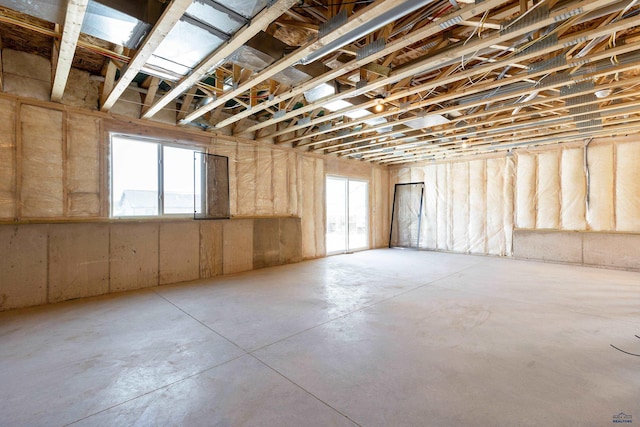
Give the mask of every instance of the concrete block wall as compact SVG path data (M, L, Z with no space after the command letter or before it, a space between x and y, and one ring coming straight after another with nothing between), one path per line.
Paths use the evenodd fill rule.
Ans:
M261 218L217 221L178 221L39 224L0 225L0 311L104 294L188 281L300 261L302 257L300 218Z
M514 257L520 259L573 264L598 267L640 271L640 233L592 232L547 230L535 230L515 229L514 234Z

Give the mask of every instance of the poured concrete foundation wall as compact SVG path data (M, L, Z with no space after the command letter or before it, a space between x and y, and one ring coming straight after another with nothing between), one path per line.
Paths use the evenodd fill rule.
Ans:
M498 157L406 168L396 168L391 171L391 184L419 181L425 181L425 192L421 246L426 249L483 254L527 256L525 235L520 235L518 252L513 252L512 247L517 241L512 237L514 229L595 231L640 233L640 142L631 137L593 140L588 146L576 145L544 150L517 150L512 157ZM561 262L575 262L585 256L585 264L629 268L631 264L640 265L640 256L637 251L620 246L621 242L635 241L633 237L624 237L620 234L588 234L544 233L538 235L527 235L535 246L545 248L538 257L535 247L533 258ZM620 263L575 248L584 241L587 246L593 241L603 241L608 247L621 249Z
M556 262L630 270L640 271L640 233L587 232L571 231L531 230L518 230L514 230L514 257L523 259L552 262Z
M0 225L0 311L4 310L103 294L207 278L219 275L296 262L302 260L301 226L299 218L261 218L236 220L208 221L134 222Z
M367 179L370 187L370 247L385 246L389 223L387 210L389 174L386 169L354 161L321 157L288 148L137 119L133 110L130 117L89 111L72 106L59 104L7 94L0 94L0 223L4 233L0 243L0 306L5 309L123 290L231 273L298 260L325 256L325 175L330 173ZM229 157L231 222L185 222L179 227L175 221L147 220L117 222L109 219L109 133L120 133L164 140ZM85 272L82 281L72 276L75 251L50 252L51 246L70 239L81 254L93 254L94 259L81 261L96 268ZM132 257L127 239L134 239L138 232L146 236L140 243L140 255ZM297 220L296 234L282 233L281 226L269 221ZM189 266L189 271L162 270L162 266L171 264L175 259ZM92 242L101 242L105 226L111 243L106 253L103 246L92 248ZM43 270L32 267L31 258L44 263L46 276L38 276ZM105 262L110 266L107 286L99 266ZM22 79L20 95L29 95L29 80ZM196 264L180 257L199 258ZM223 254L223 264L212 255ZM194 245L195 240L209 244ZM56 222L71 222L62 226Z

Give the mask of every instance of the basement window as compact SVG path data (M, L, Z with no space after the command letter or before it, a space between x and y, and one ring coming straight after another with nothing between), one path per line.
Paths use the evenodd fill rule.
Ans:
M111 135L110 175L111 183L111 217L193 216L197 219L229 218L228 177L228 162L226 157L209 155L196 150L157 140L135 138L124 135Z

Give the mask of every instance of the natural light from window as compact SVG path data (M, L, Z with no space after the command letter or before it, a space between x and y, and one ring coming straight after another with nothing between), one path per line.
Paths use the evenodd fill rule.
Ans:
M113 135L111 139L111 175L112 191L111 216L116 217L145 216L155 216L169 214L193 214L195 210L201 210L202 189L201 168L195 166L194 160L195 150L165 145L160 142L151 141Z

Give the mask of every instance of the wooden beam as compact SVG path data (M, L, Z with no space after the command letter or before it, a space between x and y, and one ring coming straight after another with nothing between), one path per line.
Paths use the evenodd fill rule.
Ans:
M194 85L185 95L179 112L177 117L179 121L180 120L186 116L197 91L198 88Z
M58 103L62 98L68 79L80 33L86 10L88 4L88 0L68 0L64 26L58 54L55 60L56 64L52 88L51 100Z
M0 92L2 92L4 91L3 80L4 82L3 75L3 70L2 51L3 47L2 40L0 37Z
M470 69L448 77L442 77L430 82L414 87L405 91L394 93L389 97L388 101L400 98L412 92L416 93L428 90L479 74L505 66L512 62L511 57L503 60ZM611 31L620 31L633 25L633 21L628 18L610 25L607 29L601 28L572 34L561 39L558 44L532 53L519 56L519 60L536 57L544 53L552 52L562 48L565 43L570 43L583 37L590 38L598 37ZM374 106L374 100L366 103L341 110L324 116L313 121L308 125L316 125L320 122L329 120L339 117L347 112ZM330 102L359 94L359 90L350 90L321 100L325 102ZM292 112L285 114L283 118L277 120L289 119L294 115L304 113L315 107L311 104ZM416 72L415 66L404 69L398 69L395 78L411 75ZM385 81L392 80L393 76L388 79L381 79L369 84L367 90L371 90L382 86ZM445 56L456 55L456 49L450 51L446 51L442 54L436 54L435 58ZM252 131L265 124L271 124L272 120L248 128ZM426 67L431 67L430 62L426 59L420 62ZM375 116L385 117L394 113L389 111ZM411 109L421 108L422 103L412 104ZM280 131L278 132L267 136L279 136L288 132ZM369 116L365 119L358 119L356 124L373 118ZM489 44L494 44L489 37L483 41ZM453 99L461 94L448 94ZM329 131L317 131L315 135ZM282 142L295 142L295 139ZM466 47L462 46L462 50L466 51ZM497 33L496 38L502 37ZM422 70L422 65L417 67ZM534 23L529 27L535 27ZM477 43L483 43L480 39ZM334 126L333 130L337 130Z
M317 33L319 30L319 25L310 23L291 20L278 20L277 23L285 27L298 28L311 31Z
M434 98L428 98L423 101L414 103L408 107L406 111L417 109L440 103L445 103L460 96L468 95L492 89L504 85L521 81L522 76L513 77L477 85L452 93L447 93ZM549 72L557 71L571 67L573 63L583 60L589 60L594 61L606 58L615 52L608 52L594 54L587 57L576 59L553 69L544 70L534 74L525 74L530 76L542 75ZM531 89L525 89L517 92L491 98L492 101L503 100L513 98L530 93ZM592 77L597 77L618 72L621 72L634 65L629 66L625 65L609 69L600 73L593 74ZM337 125L332 127L331 131L335 131L348 128L363 121L362 119L357 119L354 123ZM364 121L375 117L387 117L397 114L396 110L392 110L366 117ZM300 145L313 145L342 139L336 136L327 138L311 143L305 143ZM613 49L619 52L628 52L634 50L637 46L623 45ZM461 109L460 105L439 109L437 113L442 114ZM485 105L488 100L484 99L463 106L467 108ZM554 85L547 86L545 90L561 87L567 84L562 82ZM394 120L394 124L402 124L413 119L411 118ZM295 137L282 142L296 142L302 139ZM362 134L365 130L351 132L350 136ZM311 135L316 136L328 131L316 131ZM388 127L388 123L374 127L374 129ZM575 77L578 81L588 75ZM307 126L315 126L314 120ZM563 99L559 96L554 99ZM363 108L363 104L358 107Z
M524 125L523 119L535 119L528 122L534 127L540 127L550 116L540 118L539 115L543 113L553 116L562 113L563 118L569 118L585 114L581 111L574 114L566 113L568 108L562 101L574 97L593 92L591 89L586 89L582 92L568 95L556 96L553 100L559 102L558 106L551 107L546 109L519 113L513 116L511 112L515 106L509 105L488 111L484 111L464 116L448 124L449 128L437 132L441 135L452 136L458 132L470 129L477 126L479 121L484 125L488 126L488 129L482 129L471 132L463 132L461 135L470 137L475 134L484 132L489 129L493 132L500 127L511 128ZM603 89L632 85L640 83L640 76L623 82L615 82L602 86ZM601 107L597 110L602 113L621 108L626 105L617 104L605 108ZM595 100L587 100L574 106L599 105L603 100L597 99ZM527 104L528 106L543 105L547 104L547 99L543 98ZM315 151L348 146L350 143L339 143ZM378 146L386 145L386 142L367 144L366 151ZM358 141L369 141L386 136L380 133L373 138L367 137ZM394 142L401 142L417 135L412 135L407 137L393 139ZM612 95L611 99L622 99L629 95L619 93L616 97ZM487 118L501 113L505 114L492 120ZM340 154L346 150L332 151L332 154ZM468 123L462 126L458 124L463 121ZM640 94L639 90L632 94ZM402 143L398 145L399 147L403 147ZM424 140L434 142L428 139Z
M509 114L505 117L498 119L492 123L488 123L486 128L475 129L479 124L471 123L461 127L451 124L449 129L438 132L438 136L433 135L416 141L408 142L409 138L401 138L383 142L370 144L357 150L365 157L370 158L379 157L387 147L395 147L401 149L414 147L418 143L430 144L430 148L450 144L452 142L437 142L443 138L466 137L467 143L481 143L519 134L525 134L533 130L538 131L555 126L573 126L578 122L583 123L590 119L580 119L582 112L569 113L566 105L558 107L527 113L518 114L518 118L528 118L524 120L513 121L513 117ZM631 101L624 104L620 104L598 108L601 120L619 118L619 109L631 109L640 105L640 101ZM330 152L332 154L341 154L358 149L353 147ZM601 100L587 101L577 105L583 106L599 104ZM542 118L538 117L541 113L550 114ZM553 114L562 110L560 117ZM394 144L394 143L407 141L404 143ZM615 97L619 99L623 97Z
M380 58L390 55L417 42L441 32L440 21L433 22L417 31L408 34L397 40L386 45L386 47L380 51L360 60L353 60L343 66L330 71L293 88L286 93L275 97L273 100L261 103L257 108L266 108L270 106L275 105L292 97L300 94L323 83L336 79ZM476 5L471 5L442 17L442 20L454 19L459 16L464 19L468 19L503 4L505 0L486 0ZM241 112L230 118L223 120L215 128L221 128L248 116L245 112ZM277 122L290 119L289 113L287 113L286 118L268 120L263 123L250 127L251 131L270 126ZM390 65L385 63L386 66Z
M154 115L170 102L175 99L195 84L209 73L213 67L215 68L224 62L232 53L243 45L291 7L298 0L277 0L277 1L267 8L266 8L251 20L251 24L237 32L230 40L215 51L202 62L187 76L183 78L169 91L152 106L143 116L143 118L149 118ZM207 112L224 103L220 103L206 110ZM197 114L197 118L205 112Z
M105 79L102 85L102 89L100 97L100 105L104 105L103 104L109 94L112 90L115 84L115 78L118 68L113 60L109 60L107 63L105 73Z
M124 92L152 55L163 40L180 19L184 13L191 4L193 0L173 0L166 9L150 33L146 38L143 44L132 59L128 66L104 101L101 106L101 111L109 111Z
M151 77L151 78L148 84L148 88L143 104L141 114L144 114L153 103L161 81L159 77Z
M321 47L338 39L349 32L355 27L359 27L364 25L371 20L400 4L400 0L378 0L361 11L353 15L346 25L340 27L327 35L320 40L310 42L276 62L252 77L250 80L236 88L227 92L215 101L191 113L185 120L190 121L249 90L249 88L271 78L276 74L304 59L305 57L321 48ZM487 0L488 3L493 0Z

